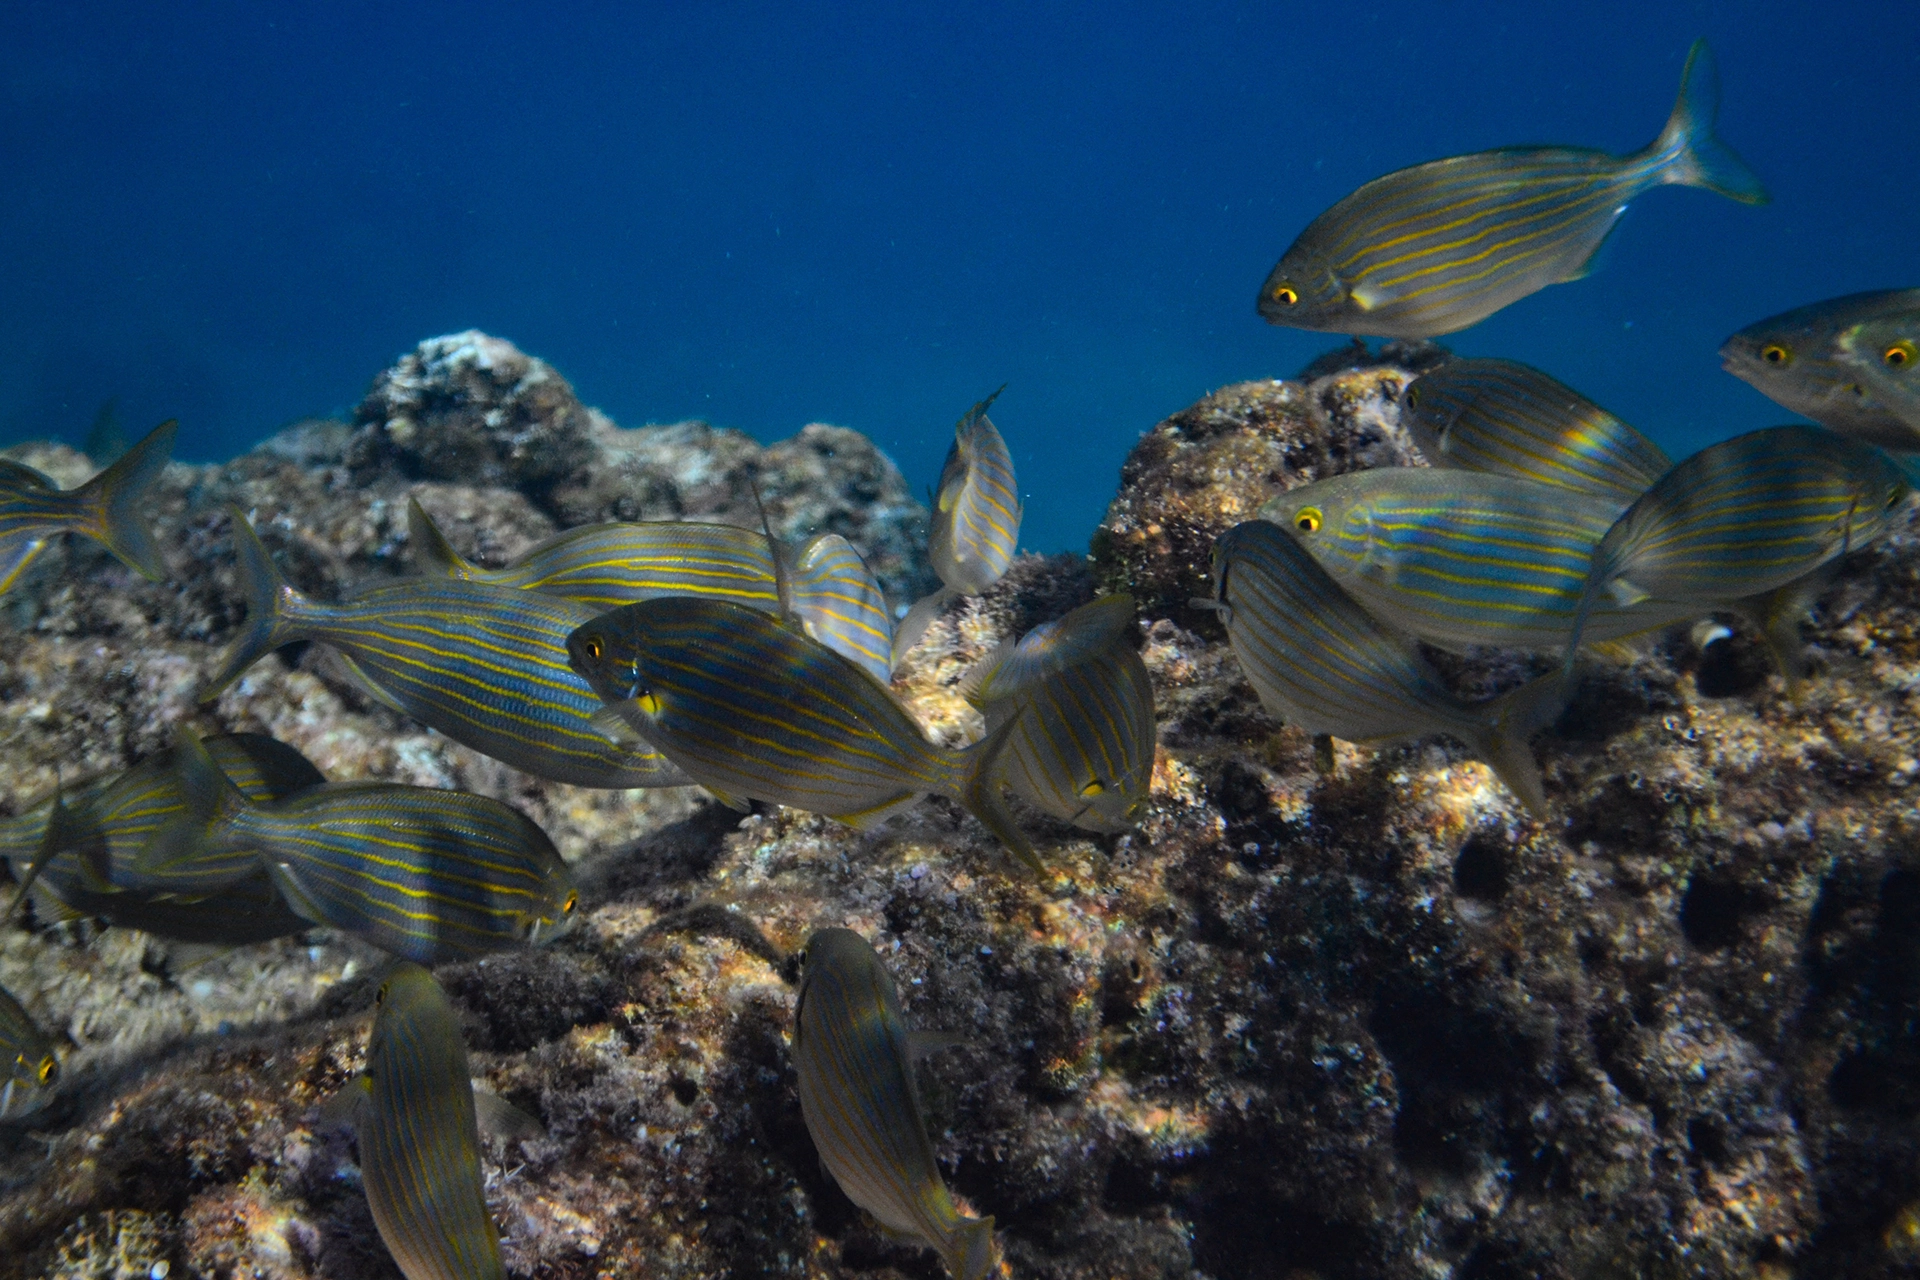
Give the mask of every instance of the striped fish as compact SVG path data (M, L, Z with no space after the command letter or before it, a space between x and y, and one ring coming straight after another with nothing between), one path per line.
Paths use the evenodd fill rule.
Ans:
M412 578L369 587L334 605L310 600L285 582L242 513L232 511L239 580L248 603L248 617L200 700L210 701L264 655L295 640L314 640L336 648L370 696L463 744L534 776L587 787L622 788L685 785L689 778L645 745L611 743L591 725L601 701L568 666L565 637L598 614L593 607L536 592L452 579Z
M1384 468L1351 473L1286 491L1263 506L1260 515L1293 531L1301 544L1346 591L1388 625L1446 648L1489 645L1558 653L1568 642L1594 549L1620 512L1617 503L1510 476L1419 468ZM1617 639L1674 621L1673 609L1649 604L1621 606L1608 601L1595 611L1586 640L1596 642Z
M769 612L780 612L771 541L763 532L729 525L692 522L637 522L593 524L569 530L539 544L501 570L484 569L461 558L416 499L409 504L410 541L418 564L427 574L496 586L526 589L579 602L597 613L667 594L723 599ZM839 535L823 534L810 541L795 558L790 604L812 636L873 671L884 683L890 676L891 622L881 588L853 546Z
M75 490L63 491L38 469L0 458L0 595L8 591L57 534L71 532L91 537L148 580L158 581L166 574L166 565L139 510L168 461L178 425L171 421L161 424L97 476Z
M1507 148L1427 162L1372 180L1313 220L1275 266L1258 294L1258 312L1271 323L1303 329L1391 337L1431 337L1463 329L1545 286L1580 279L1631 200L1652 186L1674 184L1705 188L1746 204L1765 202L1766 193L1748 167L1712 134L1719 92L1713 59L1703 40L1690 51L1676 107L1658 139L1629 157L1581 148Z
M1146 668L1127 637L1135 616L1132 596L1115 594L1103 597L1002 646L970 672L960 688L964 697L984 714L989 733L1019 717L1002 757L1006 778L1022 798L1039 809L1088 830L1115 833L1132 829L1144 810L1150 789L1156 739L1152 691Z
M1914 306L1904 314L1860 322L1841 333L1837 344L1839 360L1855 369L1871 395L1910 430L1907 442L1893 447L1920 451L1920 290L1913 290Z
M1672 462L1656 444L1618 418L1542 372L1521 363L1496 359L1455 359L1413 380L1402 394L1403 419L1424 455L1436 466L1514 476L1608 500L1623 508L1659 479Z
M919 1238L939 1253L955 1280L983 1280L997 1265L992 1218L971 1218L960 1213L943 1181L924 1124L912 1070L916 1041L905 1025L893 981L867 940L849 930L829 927L814 932L805 946L792 1049L804 1121L821 1159L847 1196L892 1233Z
M211 881L199 868L231 869L235 878L246 874L245 857L264 867L290 907L312 923L343 929L401 958L427 963L465 959L521 944L549 940L570 924L579 902L570 874L545 833L515 808L472 793L371 782L326 783L272 803L252 803L231 784L191 734L183 730L177 752L187 812L154 836L142 857L142 870L154 876Z
M434 977L418 965L403 962L392 971L377 992L375 1016L368 1047L366 1075L351 1083L332 1109L353 1124L358 1141L363 1184L379 1235L407 1280L506 1280L497 1231L486 1203L480 1155L479 1098L472 1088L468 1059L455 1010Z
M990 781L1005 732L959 751L933 746L889 692L859 667L782 619L723 601L665 597L617 609L580 627L567 640L575 668L609 705L608 729L623 722L725 802L740 805L753 798L819 813L865 829L929 792L963 804L1036 871L1041 865Z
M1726 369L1778 403L1829 428L1877 446L1899 450L1920 449L1920 428L1910 425L1896 407L1883 402L1881 391L1846 354L1845 335L1863 325L1920 316L1920 288L1858 293L1811 304L1756 322L1727 339L1719 351Z
M51 1099L58 1081L59 1066L51 1040L37 1028L25 1010L10 993L0 988L0 1122L16 1121L43 1109Z
M1469 705L1451 693L1411 640L1386 628L1352 597L1283 529L1257 519L1236 526L1218 539L1213 550L1214 603L1240 666L1268 711L1310 735L1327 735L1358 743L1389 743L1443 732L1465 744L1535 816L1545 816L1546 802L1537 765L1528 746L1529 738L1555 720L1564 704L1565 682L1557 675L1545 676L1490 702Z
M1752 432L1715 444L1682 461L1621 515L1593 551L1567 651L1569 667L1587 619L1606 604L1641 608L1651 604L1695 614L1718 604L1788 587L1837 557L1865 547L1885 534L1911 489L1899 467L1880 450L1822 427L1786 426Z
M1023 511L1009 449L986 413L1004 387L972 408L956 425L955 440L947 455L934 501L929 540L929 561L944 587L915 603L895 631L892 664L895 668L950 599L957 595L977 595L992 586L1005 573L1015 554Z

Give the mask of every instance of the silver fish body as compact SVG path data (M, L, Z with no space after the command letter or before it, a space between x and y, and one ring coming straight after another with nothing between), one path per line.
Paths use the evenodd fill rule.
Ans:
M1262 519L1239 524L1216 540L1213 552L1214 603L1241 668L1269 711L1310 735L1328 735L1359 743L1386 743L1444 732L1466 744L1534 814L1545 813L1545 797L1528 740L1557 716L1564 702L1564 684L1558 676L1546 676L1491 702L1469 705L1450 692L1410 639L1383 626L1284 530Z
M170 421L159 426L98 475L73 491L63 491L35 468L0 458L0 595L10 589L56 535L70 531L94 539L144 577L157 582L167 571L144 517L138 512L168 461L177 426Z
M1432 465L1513 476L1615 502L1624 508L1661 477L1672 461L1655 443L1604 409L1544 373L1518 362L1495 359L1455 359L1414 379L1401 395L1402 420Z
M59 1066L51 1041L33 1022L23 1007L5 989L0 989L0 1123L17 1121L43 1109L51 1099L58 1080Z
M848 1197L892 1232L917 1237L939 1252L955 1280L982 1280L996 1265L992 1218L976 1219L960 1214L940 1174L925 1128L914 1083L908 1032L892 979L866 939L848 929L816 930L805 946L792 1049L804 1120L823 1163Z
M1911 320L1920 315L1920 288L1856 293L1803 306L1754 323L1728 338L1719 351L1726 369L1784 407L1830 429L1880 447L1899 450L1920 449L1920 428L1910 423L1857 364L1848 359L1847 336L1864 325Z
M1703 41L1694 43L1676 105L1661 136L1643 151L1625 157L1579 148L1512 148L1452 157L1410 167L1370 181L1311 222L1276 265L1259 292L1258 312L1271 323L1310 330L1395 337L1431 337L1463 329L1540 288L1580 278L1631 200L1654 185L1700 186L1748 204L1766 200L1758 179L1712 133L1719 95L1713 61Z

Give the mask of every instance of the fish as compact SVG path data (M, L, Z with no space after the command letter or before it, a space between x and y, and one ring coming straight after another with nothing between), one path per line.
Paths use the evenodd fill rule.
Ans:
M1102 597L1001 646L969 672L961 686L962 697L982 712L990 733L1016 716L1019 722L1001 758L1015 793L1038 809L1088 830L1114 834L1131 829L1144 811L1150 789L1156 741L1152 688L1144 663L1127 639L1136 613L1133 596L1118 592Z
M473 958L510 947L550 940L570 925L580 901L569 871L546 834L518 809L473 793L368 781L324 783L272 802L252 802L225 776L190 731L182 729L176 747L187 811L153 836L140 860L145 875L197 880L208 890L220 888L219 873L238 879L262 864L288 906L308 921L348 931L400 958L429 963Z
M955 1280L983 1280L998 1264L993 1217L975 1218L961 1214L942 1178L925 1127L913 1072L915 1054L942 1043L937 1037L916 1037L906 1026L893 981L872 946L856 932L842 928L822 928L810 935L804 950L792 1048L804 1122L822 1161L846 1195L890 1232L919 1239L939 1253Z
M418 565L431 576L530 590L579 602L597 613L668 594L724 599L769 612L781 610L773 561L777 545L760 530L700 522L611 522L577 527L540 543L501 570L472 565L458 554L415 498L409 504L410 541ZM891 621L882 589L853 545L837 534L823 534L810 540L794 558L791 606L814 637L871 670L884 682L890 678Z
M614 610L576 629L566 641L573 667L609 706L600 723L610 733L630 732L648 741L709 791L739 808L752 798L823 814L865 830L930 792L961 802L1036 872L1042 866L993 785L995 759L1008 738L1005 731L960 750L935 747L896 700L860 666L816 641L789 620L719 600L664 597Z
M97 540L124 563L150 581L160 581L168 571L150 529L139 511L169 459L178 427L172 420L161 424L92 479L74 490L61 490L48 476L27 465L0 457L0 595L11 589L57 534L72 532Z
M351 1124L358 1141L362 1181L377 1230L406 1280L506 1280L497 1230L485 1199L479 1140L483 1127L527 1137L539 1131L539 1123L494 1096L474 1090L458 1016L443 989L425 968L403 961L387 975L377 992L365 1074L353 1080L327 1108L330 1117Z
M1920 450L1920 290L1913 290L1914 308L1904 313L1863 321L1841 332L1837 344L1838 359L1855 369L1872 396L1911 431L1907 440L1892 447L1908 450Z
M345 660L346 669L370 696L463 744L527 773L556 782L607 789L685 785L689 778L645 744L614 744L591 725L602 702L568 664L565 638L600 612L591 606L533 591L478 582L417 577L368 586L336 604L312 601L286 583L242 512L232 509L238 575L249 615L199 699L209 702L264 655L298 639L330 644Z
M984 593L1006 572L1016 552L1023 511L1010 452L987 413L1005 386L971 408L958 422L934 498L929 537L928 559L943 586L913 604L895 631L892 668L896 668L952 597Z
M51 1100L58 1082L59 1064L51 1041L34 1023L26 1011L10 993L0 987L0 1123L20 1120L43 1109Z
M1327 735L1362 744L1384 744L1443 733L1463 743L1535 817L1544 817L1548 808L1538 766L1528 744L1534 734L1550 725L1564 708L1568 684L1558 672L1542 676L1501 697L1471 705L1453 694L1410 639L1386 627L1342 587L1299 542L1266 520L1239 523L1216 540L1212 552L1214 595L1206 604L1221 618L1237 661L1268 712L1312 736Z
M1750 205L1768 199L1759 179L1713 132L1719 93L1714 60L1704 41L1696 41L1689 53L1676 106L1660 136L1643 151L1624 156L1572 147L1512 147L1426 162L1373 179L1314 219L1275 265L1258 294L1257 312L1271 324L1309 330L1384 337L1427 338L1458 331L1549 285L1581 279L1631 200L1654 185L1673 184L1703 188Z
M1803 306L1757 322L1730 336L1719 349L1724 368L1784 407L1830 429L1880 447L1898 450L1920 450L1920 429L1908 422L1895 406L1887 404L1861 368L1845 359L1842 336L1866 324L1920 316L1920 288L1856 293Z
M1402 418L1425 457L1436 466L1514 476L1612 501L1623 509L1669 470L1673 461L1645 435L1545 373L1515 361L1476 358L1452 360L1412 380L1401 394Z
M1652 602L1698 613L1718 604L1790 587L1835 558L1866 547L1887 532L1912 490L1899 466L1880 449L1819 426L1784 426L1753 431L1705 448L1675 466L1618 518L1593 550L1564 660L1570 668L1589 616L1603 605L1638 608Z
M1568 642L1594 550L1621 511L1618 502L1512 476L1425 468L1376 468L1342 475L1286 491L1263 505L1259 516L1284 526L1343 588L1384 623L1441 647L1458 650L1481 644L1558 654ZM1619 605L1607 600L1593 613L1588 642L1616 640L1676 621L1673 608L1655 604Z

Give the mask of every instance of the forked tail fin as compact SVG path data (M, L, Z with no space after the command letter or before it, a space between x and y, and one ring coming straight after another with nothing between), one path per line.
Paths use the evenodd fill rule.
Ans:
M1569 671L1552 671L1480 707L1482 729L1473 745L1476 753L1535 818L1546 818L1548 809L1538 763L1529 744L1532 737L1559 718L1571 694L1575 679Z
M105 545L119 559L151 581L159 581L168 570L140 508L169 459L177 431L177 422L170 420L158 426L111 465L75 492L75 499L90 517L85 531Z
M248 614L222 660L220 668L199 695L200 702L209 702L267 653L302 636L297 624L287 616L287 607L303 598L285 581L244 514L237 506L229 505L237 573Z
M129 889L201 895L215 893L256 871L259 865L250 849L241 856L223 856L217 829L226 819L251 805L214 760L198 736L183 724L176 733L174 768L185 810L156 830L124 876Z
M990 1216L982 1219L964 1219L956 1229L950 1242L952 1255L949 1259L949 1266L956 1280L982 1280L991 1275L998 1262L998 1255L994 1240L994 1218Z
M1658 160L1658 181L1704 188L1745 204L1764 204L1770 198L1757 176L1744 161L1716 136L1714 129L1719 103L1718 73L1713 56L1705 41L1697 39L1690 51L1676 105L1662 133L1650 150Z

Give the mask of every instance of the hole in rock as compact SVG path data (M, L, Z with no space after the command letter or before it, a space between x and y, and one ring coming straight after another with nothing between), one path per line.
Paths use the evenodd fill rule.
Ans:
M1465 897L1486 902L1496 902L1507 893L1511 885L1513 858L1505 842L1490 834L1476 834L1465 842L1456 857L1453 872L1453 881L1456 892Z
M1707 951L1725 949L1741 941L1744 935L1743 923L1746 917L1764 908L1765 900L1757 893L1735 882L1696 874L1690 881L1682 899L1679 916L1683 934L1697 948Z

